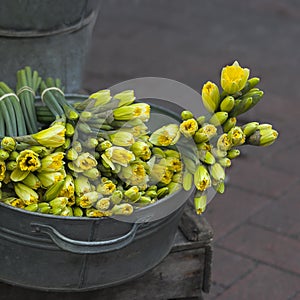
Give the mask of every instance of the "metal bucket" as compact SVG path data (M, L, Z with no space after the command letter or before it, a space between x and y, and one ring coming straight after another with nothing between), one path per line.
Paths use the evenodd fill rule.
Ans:
M97 16L100 0L26 0L1 0L0 21L0 56L2 61L0 71L0 81L4 81L12 87L16 85L16 71L27 65L31 66L33 69L37 69L42 77L48 76L60 78L65 85L67 92L79 91L81 85L83 68L86 56L87 55L93 27Z
M193 192L180 190L146 207L138 209L131 216L114 218L103 218L99 219L67 217L39 214L12 207L0 202L0 280L12 284L36 289L52 291L84 291L116 285L141 275L159 263L170 252L185 203ZM154 130L170 121L178 122L178 114L174 112L176 105L166 101L160 102L160 106L156 105L152 99L153 110L151 110L150 126Z

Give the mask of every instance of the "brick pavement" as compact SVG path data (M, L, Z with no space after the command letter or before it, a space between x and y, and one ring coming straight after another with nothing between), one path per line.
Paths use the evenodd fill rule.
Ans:
M96 24L93 42L85 73L84 89L93 91L110 86L121 81L143 76L155 76L171 78L187 84L198 90L207 79L217 81L220 67L237 59L242 65L249 66L253 74L263 78L260 86L265 92L264 100L252 111L242 116L245 122L253 119L259 121L270 122L280 131L280 137L277 143L268 149L246 148L241 157L234 162L229 174L230 178L226 193L215 198L209 206L205 216L215 230L213 273L213 284L211 293L203 299L250 300L295 300L300 299L300 220L299 215L300 169L299 148L300 137L298 124L300 115L299 63L300 3L294 0L257 0L247 1L230 0L190 1L176 0L133 0L127 1L103 0L100 16Z

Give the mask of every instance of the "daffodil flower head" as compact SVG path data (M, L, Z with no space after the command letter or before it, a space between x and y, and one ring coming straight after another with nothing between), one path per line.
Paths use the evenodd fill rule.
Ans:
M118 164L124 167L128 166L130 162L132 162L135 158L134 154L130 151L124 148L116 146L114 146L105 150L105 153L102 155L105 156L110 162Z
M107 182L101 183L97 186L97 192L101 194L106 196L111 195L112 195L115 190L116 190L116 185L110 180L105 181Z
M65 170L63 169L60 170L55 172L39 172L38 171L37 176L41 182L42 186L45 188L47 188L56 183L63 180L66 176Z
M124 106L114 109L113 114L115 120L126 121L132 120L133 119L138 118L143 121L148 121L150 117L150 105L149 105L145 103L136 103L126 106Z
M51 148L56 148L62 146L65 142L65 134L66 130L64 125L59 124L55 124L53 125L48 128L37 133L31 135L37 142L43 146Z
M123 131L117 131L117 132L110 135L110 140L112 143L113 144L117 146L121 146L125 147L130 146L135 142L133 134L129 132Z
M179 126L175 124L170 124L160 128L151 134L149 141L153 144L157 146L167 146L174 145L176 144L180 137L180 133Z
M236 60L231 66L227 66L222 69L221 76L221 85L224 91L229 94L231 95L236 93L244 88L249 77L250 72L249 69L240 67L239 63Z
M10 137L4 137L1 142L1 145L2 149L3 149L10 152L14 150L15 150L16 146L16 142L14 138Z
M186 120L181 123L180 126L180 131L186 138L191 137L195 134L198 129L198 125L197 121L193 118Z
M144 186L147 183L149 179L145 168L143 164L139 163L133 163L126 167L122 167L119 177L125 181L127 185L132 185L140 187Z
M194 175L194 184L198 190L203 191L204 191L211 186L211 179L209 174L205 166L203 165L199 165L196 170L196 171Z
M20 199L24 201L25 205L27 205L38 202L39 196L35 191L24 184L18 182L14 184L14 188L17 195Z
M207 111L212 113L215 112L218 107L220 100L220 95L219 90L216 84L210 81L208 81L203 85L202 92L202 101Z
M63 168L64 164L63 157L64 159L64 152L54 152L45 157L41 160L41 167L39 170L39 172L44 172L42 171L51 172L55 172L60 170Z
M217 144L217 148L222 151L228 151L232 146L231 142L228 136L229 135L225 133L221 135L218 139Z
M22 171L28 171L32 172L37 170L41 167L41 163L38 154L31 150L22 150L17 158L18 168Z
M134 143L130 149L134 154L135 156L144 160L146 160L150 159L151 155L151 151L148 144L146 142L142 141L138 141Z
M245 143L245 139L246 137L241 128L237 126L234 126L228 133L228 138L229 138L231 143L233 146L237 146L241 145Z
M73 162L75 166L83 171L85 171L93 168L97 166L98 162L97 161L93 155L87 152L80 154L77 159Z

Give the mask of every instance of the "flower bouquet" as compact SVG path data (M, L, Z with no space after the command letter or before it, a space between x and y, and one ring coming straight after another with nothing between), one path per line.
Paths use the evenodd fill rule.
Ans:
M153 132L149 131L147 123L151 115L151 105L136 100L133 90L126 90L112 96L110 90L101 90L89 96L83 101L75 103L66 100L60 80L49 78L42 80L36 72L27 67L17 73L17 82L16 93L4 83L0 82L0 135L1 139L0 166L1 202L27 211L64 216L87 217L102 217L116 215L129 215L140 208L150 205L179 190L196 190L194 201L196 214L204 213L207 202L207 193L210 188L222 194L225 189L225 171L240 153L239 147L245 144L257 146L271 145L279 135L270 124L260 124L256 121L245 124L237 124L237 117L255 106L263 96L263 92L256 87L260 80L255 77L249 79L249 70L241 67L236 61L233 65L224 67L221 74L221 92L216 84L209 81L202 87L202 100L208 114L199 116L194 112L182 110L180 123L166 124ZM36 95L39 91L42 105L36 102Z

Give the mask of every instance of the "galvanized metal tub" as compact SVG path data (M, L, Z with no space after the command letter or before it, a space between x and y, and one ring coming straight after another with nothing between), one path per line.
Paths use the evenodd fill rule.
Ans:
M66 87L66 91L72 92L80 89L82 78L82 72L86 56L88 52L92 31L99 9L100 0L42 0L29 0L25 1L21 0L1 0L0 21L0 55L2 62L0 70L0 80L4 81L14 88L16 83L15 75L18 70L28 65L39 71L42 77L48 76L60 78Z
M170 251L185 204L193 192L180 190L146 207L140 209L130 216L125 217L96 219L86 218L64 217L34 213L12 207L0 202L0 280L12 284L35 289L53 291L84 291L116 285L141 275L159 263ZM165 100L156 106L154 101L149 101L153 106L150 127L157 128L169 121L178 121L178 113L173 111L180 108Z

